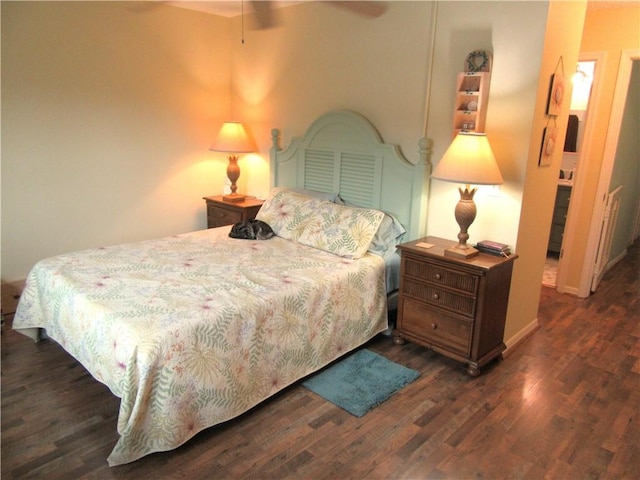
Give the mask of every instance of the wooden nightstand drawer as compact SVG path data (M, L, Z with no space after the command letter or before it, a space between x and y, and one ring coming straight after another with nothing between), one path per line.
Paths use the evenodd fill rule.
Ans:
M467 273L442 266L435 262L428 263L422 258L417 258L407 255L403 258L405 275L421 279L433 283L449 287L476 295L479 281L478 277Z
M476 297L457 293L432 285L429 283L416 281L411 278L404 278L403 293L408 296L448 310L468 316L473 317L475 313Z
M248 197L242 201L234 202L225 202L222 196L213 196L211 197L204 197L207 207L207 227L212 228L235 224L241 221L249 221L254 219L264 202L253 197Z
M242 221L242 216L241 212L226 209L218 206L208 205L207 208L208 224L217 227L236 223Z
M437 346L461 355L465 357L469 355L472 335L472 320L460 318L433 310L422 304L411 299L404 299L400 328L408 335L414 335L429 346Z

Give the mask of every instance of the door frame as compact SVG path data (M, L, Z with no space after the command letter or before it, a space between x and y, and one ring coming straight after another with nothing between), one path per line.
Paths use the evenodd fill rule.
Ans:
M594 271L605 207L605 203L609 188L617 150L618 140L622 122L633 64L633 60L640 60L640 50L624 50L621 54L618 74L614 94L608 132L606 137L603 155L603 160L596 193L597 202L594 206L580 282L578 288L578 297L587 297L591 292L591 287Z
M567 266L575 253L573 247L579 224L578 216L582 209L582 199L585 199L585 176L589 173L584 171L586 163L580 159L589 158L592 147L592 140L599 108L603 91L604 74L606 63L606 52L583 52L578 55L578 62L594 61L596 64L586 116L585 127L578 153L578 158L566 220L556 279L556 288L558 292L582 296L579 289L567 287L568 270Z

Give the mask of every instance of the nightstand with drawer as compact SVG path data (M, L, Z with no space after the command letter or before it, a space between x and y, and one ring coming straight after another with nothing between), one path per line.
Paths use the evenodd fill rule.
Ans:
M234 224L241 221L246 221L253 220L264 202L253 197L247 197L245 200L237 202L225 202L221 196L202 197L206 201L207 211L207 228L212 228Z
M474 377L480 374L480 368L501 355L505 348L503 337L513 264L517 256L501 257L483 253L469 259L462 259L445 256L444 249L457 243L433 237L427 237L397 246L401 253L400 290L399 294L397 326L393 334L395 343L400 344L407 340L424 346L468 365L467 372ZM431 248L420 247L419 243L432 244Z

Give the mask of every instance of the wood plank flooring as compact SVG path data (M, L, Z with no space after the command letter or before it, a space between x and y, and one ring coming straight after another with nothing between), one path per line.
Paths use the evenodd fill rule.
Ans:
M421 479L640 479L640 266L638 241L626 258L607 274L598 291L588 299L580 299L543 288L539 314L541 328L503 361L495 363L477 380L468 376L461 365L411 343L396 347L388 337L375 338L369 348L421 372L420 378L362 418L353 417L297 384L235 420L203 432L175 451L155 454L125 466L109 468L105 461L117 439L116 424L119 400L52 341L36 344L5 326L2 336L2 479L188 479L243 478L268 479L371 479L394 478Z

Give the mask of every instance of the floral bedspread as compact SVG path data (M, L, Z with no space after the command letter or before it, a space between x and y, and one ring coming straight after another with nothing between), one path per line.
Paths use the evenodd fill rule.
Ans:
M174 449L205 428L236 417L278 391L360 345L387 327L383 259L370 253L355 261L276 237L266 241L229 239L227 226L162 239L83 251L58 256L39 262L30 273L14 319L14 328L35 338L41 328L80 362L95 378L108 386L121 400L117 427L120 437L107 461L112 466L130 462L150 453Z

